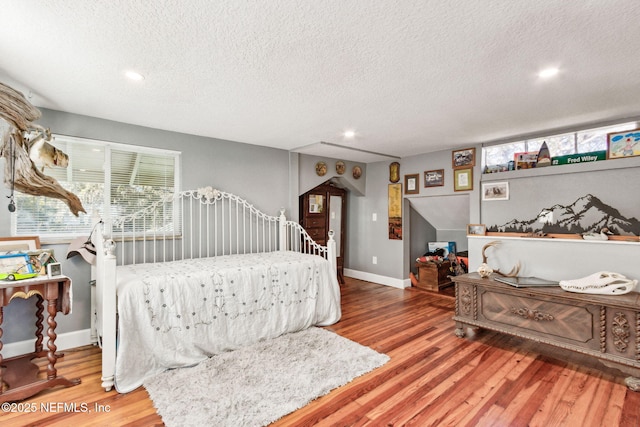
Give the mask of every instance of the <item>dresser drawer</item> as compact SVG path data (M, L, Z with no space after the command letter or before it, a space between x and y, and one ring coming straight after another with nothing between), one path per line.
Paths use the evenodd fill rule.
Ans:
M324 241L326 238L326 233L325 228L308 228L306 231L313 240L320 244L322 244L318 242L321 240Z
M325 220L324 216L307 216L305 219L305 223L307 228L311 228L318 227L324 228L325 224Z
M523 295L480 290L479 295L479 306L478 321L485 321L521 332L532 333L543 335L548 339L558 339L578 345L596 349L600 345L597 336L600 310L598 306L567 304L560 301L552 301L539 299Z

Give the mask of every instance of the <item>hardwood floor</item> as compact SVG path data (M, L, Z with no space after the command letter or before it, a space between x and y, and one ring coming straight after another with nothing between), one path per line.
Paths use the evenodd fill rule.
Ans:
M454 336L453 299L413 288L402 290L347 278L342 288L343 316L340 323L326 328L390 356L392 360L382 367L353 381L276 422L274 426L411 426L640 426L640 393L627 390L623 383L624 376L614 369L604 367L590 358L485 330L463 340ZM50 390L14 405L21 412L0 412L0 426L163 426L144 388L140 388L129 394L107 393L100 388L100 351L94 346L65 351L65 357L57 363L59 375L82 378L82 384L71 388Z

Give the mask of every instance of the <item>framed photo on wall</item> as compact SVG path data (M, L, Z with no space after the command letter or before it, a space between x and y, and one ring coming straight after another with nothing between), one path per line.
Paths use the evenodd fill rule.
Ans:
M509 183L505 181L506 182L494 182L482 183L482 200L485 201L509 200Z
M429 187L444 186L444 169L440 169L438 170L424 171L424 187Z
M612 159L637 156L640 155L640 129L620 132L610 133L607 136L607 158Z
M388 184L388 232L390 240L402 240L402 183Z
M455 168L459 168L471 166L475 166L475 148L465 148L467 149L456 150L452 151L452 166L455 170Z
M486 228L485 224L468 224L467 227L467 235L485 235L486 233Z
M454 191L466 191L473 190L473 168L467 168L463 169L454 169Z
M419 194L419 174L407 174L409 175L405 175L404 179L405 183L405 194Z

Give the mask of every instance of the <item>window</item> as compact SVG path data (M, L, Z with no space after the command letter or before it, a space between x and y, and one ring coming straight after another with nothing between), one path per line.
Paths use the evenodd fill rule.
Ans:
M483 147L482 154L482 164L484 173L509 169L509 162L513 162L515 153L528 152L538 152L543 142L546 142L552 156L559 156L607 150L607 133L637 129L638 122L630 122L621 124L550 136L502 144Z
M558 135L542 138L533 139L525 141L526 145L526 151L533 152L538 152L545 141L549 150L555 156L567 155L576 153L575 138L575 133Z
M69 156L69 164L67 168L46 168L43 173L54 178L65 188L80 198L87 213L75 217L63 201L51 198L30 196L17 192L15 195L17 214L12 215L12 230L14 235L38 235L42 237L68 237L90 234L94 216L103 217L105 212L105 206L109 206L112 215L121 215L135 212L158 200L161 196L173 193L179 189L178 176L180 157L179 152L55 135L52 144ZM169 211L159 224L153 224L157 228L172 229L173 212Z
M489 166L506 165L514 160L514 154L518 152L526 152L526 146L524 141L521 142L517 142L505 144L483 147L482 154L482 159L483 167L488 165Z
M603 150L607 150L607 133L617 132L636 129L638 127L638 123L634 122L618 125L592 129L584 130L576 133L576 144L578 153L590 152Z

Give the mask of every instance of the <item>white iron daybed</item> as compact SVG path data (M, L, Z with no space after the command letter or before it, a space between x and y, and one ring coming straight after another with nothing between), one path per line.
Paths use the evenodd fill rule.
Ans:
M332 324L340 320L340 293L336 275L335 243L330 235L327 247L316 244L299 224L286 219L282 210L278 217L264 214L240 197L208 187L164 198L138 213L121 217L105 217L92 238L97 250L96 273L96 329L102 348L102 385L108 392L114 385L119 392L128 392L140 386L146 377L168 369L193 365L217 353L316 325L321 326Z

